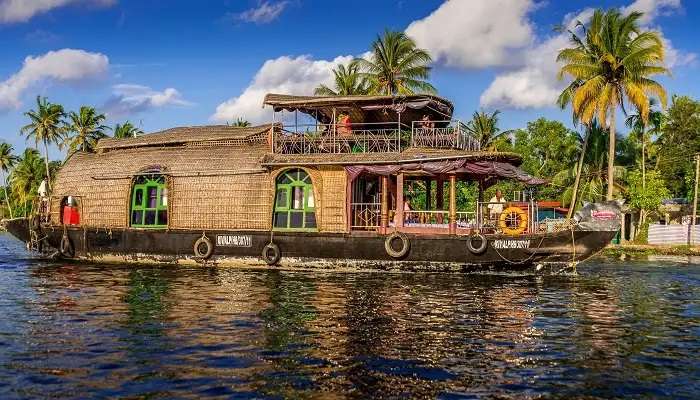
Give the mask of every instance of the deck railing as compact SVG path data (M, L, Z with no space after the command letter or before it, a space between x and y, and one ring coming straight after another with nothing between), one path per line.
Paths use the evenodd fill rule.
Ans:
M308 154L329 153L333 154L356 153L389 153L401 151L401 127L409 127L391 123L353 123L348 125L340 124L329 124L295 125L295 131L284 129L275 132L273 139L273 151L278 154Z
M413 121L411 129L411 145L417 147L425 147L455 149L470 151L477 151L481 148L478 140L468 133L466 125L460 121L448 120L442 121Z
M352 221L351 227L354 229L371 229L380 227L381 217L381 203L351 203Z

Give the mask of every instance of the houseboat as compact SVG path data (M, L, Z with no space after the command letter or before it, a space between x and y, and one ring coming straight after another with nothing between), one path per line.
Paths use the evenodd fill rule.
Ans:
M50 195L37 200L33 217L3 221L9 232L43 254L93 262L119 262L336 268L340 267L421 270L476 270L485 268L540 269L544 266L573 266L608 245L620 227L620 206L615 202L588 204L570 219L559 216L542 218L535 200L484 202L482 192L501 180L513 180L529 187L548 183L522 172L518 154L483 150L462 122L452 119L453 105L447 100L433 95L320 97L267 94L263 106L271 109L272 123L253 127L213 126L179 127L131 138L100 140L94 153L78 152L71 155L57 174ZM478 186L479 196L472 204L458 204L458 189L467 184Z

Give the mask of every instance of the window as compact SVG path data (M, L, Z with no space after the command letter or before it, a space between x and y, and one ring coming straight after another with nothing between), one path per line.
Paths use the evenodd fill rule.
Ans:
M315 203L312 180L310 176L304 171L300 169L292 169L284 172L277 178L273 224L275 229L312 230L316 230Z
M166 187L166 178L161 175L144 175L136 177L132 191L131 214L130 224L132 227L145 228L165 228L168 224L168 212L167 208L168 200L168 190Z

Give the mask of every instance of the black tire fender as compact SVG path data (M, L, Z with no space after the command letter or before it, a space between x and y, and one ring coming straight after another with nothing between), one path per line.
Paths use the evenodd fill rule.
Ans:
M202 259L209 259L213 254L214 250L214 246L210 239L205 236L203 236L196 241L195 240L194 247L194 253L195 257Z
M70 238L66 233L62 237L60 244L60 249L59 249L61 256L68 258L73 258L75 255L75 249L72 242Z
M480 233L476 233L469 236L467 240L467 247L470 252L474 254L480 254L484 253L488 246L488 241L484 235ZM480 242L479 246L475 246L474 243L475 240L477 240Z
M385 244L385 249L388 255L395 259L399 259L405 257L409 253L410 249L410 241L406 235L397 231L386 237ZM402 244L400 251L393 248L393 243L396 239L400 239Z
M280 261L281 257L281 253L279 247L273 243L268 243L263 249L261 254L264 261L270 266L275 265Z

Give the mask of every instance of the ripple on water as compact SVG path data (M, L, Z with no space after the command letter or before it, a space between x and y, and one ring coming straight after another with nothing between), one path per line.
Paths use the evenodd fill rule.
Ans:
M593 261L581 266L578 275L540 277L536 276L303 272L81 265L41 262L26 254L20 243L0 236L0 398L62 397L211 398L312 397L469 399L473 398L588 397L700 398L700 266L674 260L631 263Z

